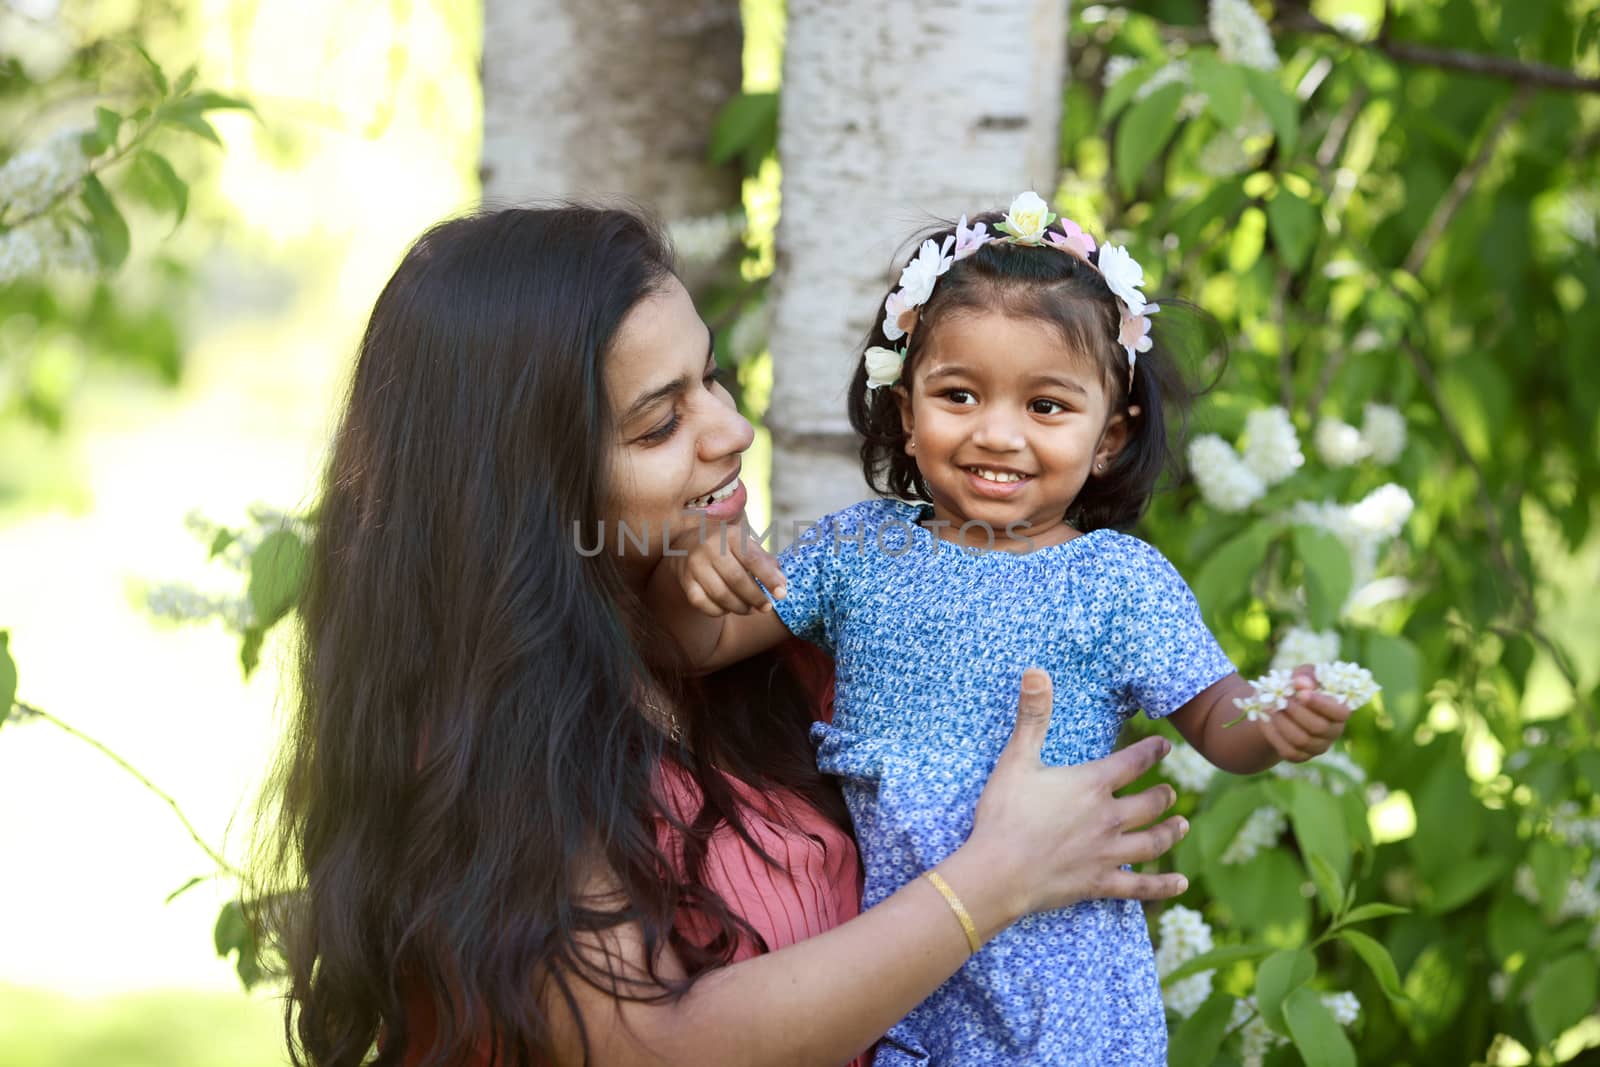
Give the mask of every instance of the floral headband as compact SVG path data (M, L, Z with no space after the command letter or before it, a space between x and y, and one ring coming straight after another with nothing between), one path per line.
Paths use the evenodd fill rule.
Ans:
M910 335L917 323L919 310L930 298L937 280L957 262L991 243L1054 248L1080 259L1098 271L1118 301L1121 317L1118 341L1127 352L1130 391L1137 354L1152 348L1150 315L1159 311L1158 304L1146 303L1141 287L1145 284L1141 265L1122 246L1102 245L1095 260L1096 243L1076 223L1061 217L1058 232L1049 228L1058 218L1034 191L1026 191L1015 197L1004 220L995 225L998 232L990 235L984 222L969 227L963 214L953 236L947 236L941 246L931 239L923 242L916 257L902 270L898 288L885 300L884 336L893 342ZM869 391L899 382L908 348L891 349L873 345L864 352Z

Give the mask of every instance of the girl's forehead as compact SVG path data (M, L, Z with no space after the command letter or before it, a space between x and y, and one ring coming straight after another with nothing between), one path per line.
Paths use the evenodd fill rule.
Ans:
M991 312L962 312L939 319L920 362L919 375L927 376L961 370L971 374L1022 377L1037 373L1065 374L1075 378L1098 378L1103 372L1096 358L1068 339L1056 324L1035 318Z

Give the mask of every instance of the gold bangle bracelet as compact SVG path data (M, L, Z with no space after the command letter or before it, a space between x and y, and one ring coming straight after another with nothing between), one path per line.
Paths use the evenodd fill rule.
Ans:
M924 875L945 900L959 922L965 935L972 953L976 954L981 947L979 936L974 922L958 895L936 871L928 870Z

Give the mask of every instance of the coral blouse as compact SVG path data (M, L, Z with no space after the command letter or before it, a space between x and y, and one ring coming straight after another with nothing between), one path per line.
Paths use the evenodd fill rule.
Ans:
M728 780L742 805L746 831L779 866L771 866L726 824L712 832L703 873L708 884L760 934L772 951L827 931L859 914L863 878L854 840L803 798L786 792L766 793L730 776ZM819 718L831 719L832 664L808 656L798 641L799 648L785 650L810 691L818 695ZM686 822L699 811L699 789L685 772L664 766L658 780L664 801ZM415 1064L434 1039L430 1005L425 997L414 997L410 1004L412 1038L406 1062ZM657 825L658 841L669 858L681 855L673 829L663 821ZM734 962L759 955L758 946L744 937L734 953ZM694 939L694 916L683 915L679 927L686 937ZM851 1062L847 1067L869 1067L871 1052ZM493 1067L485 1048L482 1060L473 1059L473 1067Z

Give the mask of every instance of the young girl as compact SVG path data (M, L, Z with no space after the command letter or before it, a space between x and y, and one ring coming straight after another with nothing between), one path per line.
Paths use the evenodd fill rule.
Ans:
M958 847L970 829L980 787L1004 745L1022 669L1042 666L1056 679L1054 716L1042 751L1045 763L1077 763L1109 754L1125 721L1138 710L1170 720L1213 764L1235 773L1255 773L1283 759L1308 760L1337 740L1349 709L1315 687L1309 668L1295 672L1295 695L1278 715L1223 728L1239 715L1233 700L1254 695L1205 627L1192 592L1158 550L1118 531L1138 520L1170 459L1166 415L1186 402L1180 378L1154 341L1141 268L1122 247L1100 246L1030 192L1017 197L1006 215L985 215L925 240L884 304L884 317L863 351L849 399L869 484L896 499L871 499L826 517L776 562L747 538L708 538L663 562L651 579L651 602L698 667L711 669L772 645L792 632L827 648L836 658L836 717L813 728L821 770L840 777L865 864L864 908L874 905ZM980 947L957 896L941 887L976 953L964 968L895 1028L879 1048L875 1065L1150 1064L1167 1062L1164 1011L1144 916L1133 901L1095 900L1032 916Z

